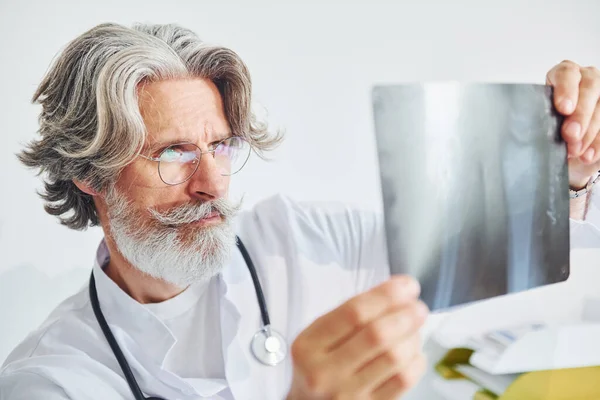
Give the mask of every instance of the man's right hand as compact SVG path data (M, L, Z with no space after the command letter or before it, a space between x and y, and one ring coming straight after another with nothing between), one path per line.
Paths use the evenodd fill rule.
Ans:
M418 300L420 288L416 281L406 276L393 276L390 280L349 300L336 309L319 318L297 337L291 348L294 366L294 375L288 400L321 399L396 399L417 383L424 371L426 363L422 350L419 330L426 318L428 310L425 304Z

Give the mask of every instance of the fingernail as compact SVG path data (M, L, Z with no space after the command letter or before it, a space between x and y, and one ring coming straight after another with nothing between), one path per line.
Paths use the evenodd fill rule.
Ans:
M584 159L588 161L588 162L593 160L595 153L595 152L594 148L589 148L584 154Z
M562 100L561 105L562 109L567 113L571 113L573 111L574 107L574 103L569 99L564 99L566 100Z
M570 121L566 126L565 129L565 133L573 138L578 139L580 136L581 126L578 122L574 121Z

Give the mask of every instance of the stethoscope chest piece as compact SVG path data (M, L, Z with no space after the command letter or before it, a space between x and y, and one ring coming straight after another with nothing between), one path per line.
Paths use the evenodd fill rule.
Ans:
M251 350L256 359L262 363L269 366L275 366L285 359L287 351L287 346L285 340L282 335L270 328L270 326L266 326L256 333L253 338L251 344Z

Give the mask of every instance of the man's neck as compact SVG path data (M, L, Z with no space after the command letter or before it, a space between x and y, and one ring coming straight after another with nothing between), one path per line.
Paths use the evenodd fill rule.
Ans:
M137 301L142 304L151 303L158 303L167 300L176 296L185 290L162 280L154 278L142 272L130 264L121 254L117 249L113 241L107 238L106 242L110 255L110 261L104 270L108 277L114 281L124 292Z

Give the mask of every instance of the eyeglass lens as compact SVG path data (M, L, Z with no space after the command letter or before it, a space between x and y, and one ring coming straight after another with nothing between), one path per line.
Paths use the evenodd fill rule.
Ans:
M189 143L173 145L163 150L158 158L158 164L159 174L162 180L168 184L178 184L183 182L190 178L197 170L202 156L212 156L222 176L228 176L237 173L246 163L249 157L251 148L247 141L239 137L231 137L220 142L213 148L208 151L203 153L196 145Z

